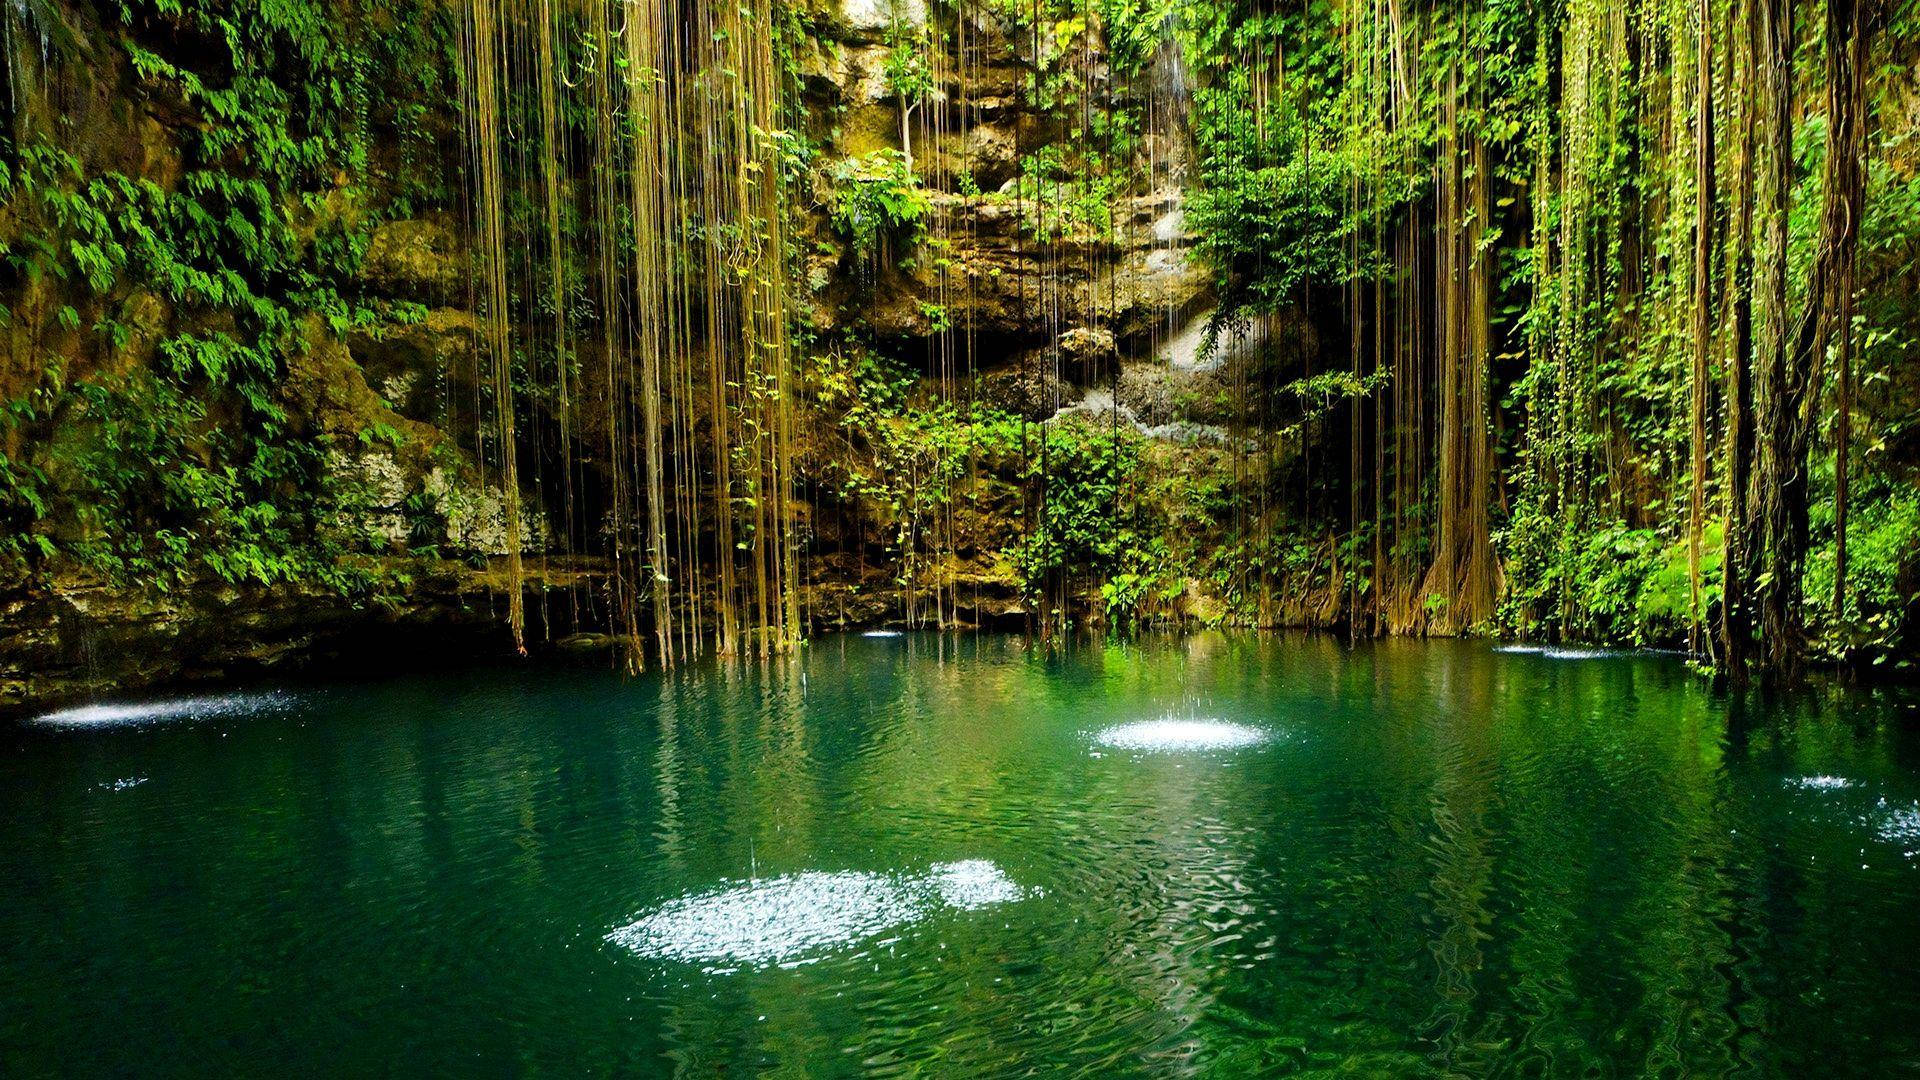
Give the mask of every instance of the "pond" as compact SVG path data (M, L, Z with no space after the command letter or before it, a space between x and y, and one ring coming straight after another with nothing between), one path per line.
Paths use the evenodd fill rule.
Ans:
M0 1073L90 1075L633 1074L1239 1076L1339 1070L1365 1075L1896 1075L1920 1072L1920 708L1907 690L1824 692L1746 704L1715 695L1671 656L1496 651L1483 643L1394 641L1351 648L1331 637L1200 634L1045 650L1017 636L823 637L792 664L703 664L665 677L548 666L283 686L69 711L7 730L0 785Z

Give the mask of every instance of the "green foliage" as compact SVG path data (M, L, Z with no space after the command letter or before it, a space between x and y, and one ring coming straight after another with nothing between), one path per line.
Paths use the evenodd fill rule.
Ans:
M1898 408L1906 389L1901 385L1906 374L1920 369L1920 174L1903 176L1887 162L1886 155L1913 156L1920 148L1920 129L1884 146L1871 160L1865 214L1860 230L1860 276L1862 287L1856 321L1859 346L1855 362L1861 397L1880 413L1881 425L1863 446L1871 454L1882 454L1889 443L1896 444L1911 438L1920 420L1920 410Z
M1407 155L1418 128L1375 129L1355 120L1381 108L1371 88L1342 80L1340 51L1344 14L1323 3L1254 14L1233 5L1188 2L1181 7L1181 36L1189 70L1197 72L1191 119L1200 180L1189 218L1199 257L1213 272L1224 315L1270 311L1305 298L1308 289L1327 289L1381 273L1386 268L1375 245L1381 220L1390 220L1417 192L1421 174ZM1267 58L1284 56L1285 74L1276 76ZM1364 206L1352 193L1369 192Z
M1139 76L1145 73L1158 51L1170 42L1177 48L1179 42L1171 34L1183 4L1182 0L1092 0L1090 7L1097 18L1114 70L1126 76Z
M1153 620L1158 613L1165 610L1185 593L1186 582L1173 559L1167 540L1161 536L1155 536L1124 550L1122 562L1127 567L1100 586L1100 598L1107 628L1123 632L1131 631Z
M327 336L405 316L408 310L362 296L356 274L375 215L365 212L366 184L380 174L407 198L445 191L445 182L408 184L372 164L373 63L392 67L384 82L440 87L446 66L423 58L400 64L397 50L441 48L446 40L409 0L370 1L366 15L398 24L391 36L366 44L333 6L309 0L182 5L170 0L127 0L107 9L111 39L139 84L188 111L178 179L101 168L82 150L33 141L10 149L18 165L0 179L9 226L0 237L0 252L23 281L54 280L68 302L52 313L55 326L84 335L42 354L35 391L11 407L8 423L42 442L37 464L0 458L0 513L9 539L0 548L23 570L69 555L119 580L164 589L201 576L265 584L303 580L355 592L371 583L322 528L332 495L321 460L326 448L289 415L284 390L290 366ZM394 102L381 115L382 130L402 149L398 173L421 177L424 152L408 167L408 107Z
M913 574L925 526L952 500L956 483L969 467L970 455L975 452L969 420L986 417L979 410L965 416L953 402L942 401L916 408L908 400L916 375L868 348L848 344L816 355L809 371L811 405L834 420L839 443L817 480L845 499L880 506L895 529L889 546L900 565L903 579Z
M888 147L860 157L844 159L832 167L829 174L832 183L831 216L834 227L863 259L878 259L888 242L901 242L910 246L919 241L931 203L918 177L911 172L902 153Z
M1012 194L1017 203L1023 232L1043 242L1068 237L1108 240L1115 238L1115 204L1144 187L1143 97L1119 89L1125 79L1145 79L1149 62L1164 43L1179 0L1048 0L1039 4L994 0L993 9L1034 52L1021 88L1027 114L1043 129L1058 132L1052 140L1023 148ZM963 192L978 193L971 176L963 176L959 186Z
M933 92L934 82L927 56L928 41L924 28L916 30L902 20L896 20L889 27L886 39L888 52L884 67L884 77L888 92L907 107L920 103Z
M48 517L53 495L48 488L49 480L45 472L30 462L14 460L0 451L0 573L17 573L27 567L31 560L51 557L54 553L53 542L36 527ZM17 427L17 416L10 411L0 414L0 433Z
M1050 144L1022 156L1016 191L1023 232L1037 240L1054 240L1078 233L1109 241L1114 237L1113 207L1134 183L1134 177L1121 165L1123 154L1100 149L1095 145L1085 145L1071 155L1059 144ZM1128 122L1124 116L1090 124L1089 128L1117 127Z
M1849 528L1848 609L1838 614L1831 606L1836 550L1831 538L1833 522L1831 502L1816 506L1813 525L1825 538L1810 554L1805 585L1811 623L1819 633L1815 645L1828 659L1908 670L1915 666L1914 636L1920 625L1920 605L1916 605L1920 582L1920 485L1904 481L1871 483L1855 493L1854 513Z
M1723 531L1718 521L1703 529L1698 602L1692 584L1686 537L1670 538L1658 530L1630 528L1617 522L1597 529L1555 557L1537 564L1510 562L1511 585L1499 618L1506 631L1534 638L1665 646L1685 645L1692 626L1703 626L1720 587ZM1527 551L1525 540L1509 540L1509 551ZM1516 525L1526 529L1531 520Z
M1066 422L1046 426L1039 433L1040 445L1027 454L1025 480L1040 489L1039 515L1034 527L1014 554L1015 561L1027 590L1038 598L1045 587L1066 574L1087 574L1099 580L1129 570L1128 562L1145 562L1132 552L1144 539L1134 515L1136 505L1124 492L1138 470L1141 438L1129 428Z
M1197 235L1196 253L1215 271L1216 286L1227 310L1273 311L1300 298L1304 288L1336 286L1345 282L1353 272L1346 246L1355 224L1342 210L1342 195L1347 185L1335 161L1309 162L1304 154L1294 152L1281 164L1251 166L1218 159L1207 168L1206 185L1192 204L1191 221Z
M891 525L887 553L900 569L899 584L910 587L934 550L936 524L964 502L983 514L989 506L1003 508L989 528L1005 545L980 554L1006 570L1032 603L1045 604L1056 589L1069 589L1071 603L1096 597L1108 626L1125 631L1160 617L1183 593L1192 563L1183 526L1215 523L1204 503L1214 492L1177 473L1154 476L1141 457L1149 444L1129 426L1069 420L1040 425L977 403L965 404L920 390L918 373L868 348L845 342L815 355L808 371L808 399L814 415L832 418L831 435L818 480L842 500L868 506Z

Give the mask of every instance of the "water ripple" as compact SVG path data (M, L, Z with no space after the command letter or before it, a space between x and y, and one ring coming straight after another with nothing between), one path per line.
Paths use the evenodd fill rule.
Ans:
M0 922L12 977L0 989L0 1039L23 1074L242 1073L271 1053L295 1072L374 1072L395 1059L432 1074L529 1071L654 1075L1235 1076L1301 1075L1904 1075L1920 1057L1920 996L1900 958L1920 955L1920 742L1903 697L1877 709L1863 694L1777 699L1730 722L1727 703L1671 664L1500 658L1479 642L1382 642L1199 635L1049 650L1010 636L920 634L806 650L791 663L704 663L641 678L517 667L301 691L291 723L223 721L88 738L29 725L0 758ZM87 1022L104 1004L154 1021L181 1060L156 1063ZM209 987L242 987L233 1009L202 1007ZM152 776L137 792L98 785Z

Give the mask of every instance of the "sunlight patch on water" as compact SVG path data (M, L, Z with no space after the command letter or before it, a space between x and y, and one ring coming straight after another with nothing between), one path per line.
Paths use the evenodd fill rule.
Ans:
M1869 820L1883 841L1906 846L1909 859L1920 853L1920 829L1920 800L1907 807L1891 804L1882 796Z
M1106 728L1095 735L1095 741L1102 745L1119 749L1146 751L1196 751L1240 748L1259 744L1270 737L1267 731L1216 719L1182 718L1169 716L1154 720L1133 722Z
M1492 651L1498 654L1536 655L1553 660L1585 660L1657 656L1686 658L1692 655L1684 649L1632 648L1612 648L1587 646L1520 643L1510 643L1495 646Z
M1823 791L1843 790L1854 786L1854 782L1847 778L1829 775L1815 775L1787 779L1786 785L1802 790Z
M129 777L101 783L95 786L103 790L112 791L122 791L146 783L149 778L144 776Z
M1547 659L1571 660L1599 659L1625 655L1617 650L1598 648L1568 647L1549 647L1541 649L1540 654Z
M102 728L129 727L171 720L243 716L287 707L293 700L289 694L273 692L257 694L237 694L130 703L106 703L75 707L42 715L29 722L40 726L63 728Z
M959 910L969 911L1021 899L1025 892L989 860L973 859L936 865L929 877L943 904Z
M976 859L935 865L926 875L900 876L851 871L809 872L741 884L713 892L676 899L605 936L608 941L644 956L699 965L711 973L725 973L747 967L809 963L824 953L916 922L943 908L969 911L1021 899L1028 894L989 861Z
M863 631L860 636L867 638L898 638L904 636L903 631L891 629L874 629Z

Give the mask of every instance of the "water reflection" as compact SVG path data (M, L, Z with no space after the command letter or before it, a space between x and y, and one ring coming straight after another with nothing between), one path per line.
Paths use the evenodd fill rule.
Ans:
M218 732L204 725L18 731L0 773L0 1044L23 1073L377 1072L399 1059L415 1070L638 1074L1247 1076L1319 1071L1390 1075L1897 1075L1920 1066L1920 753L1910 696L1717 697L1673 659L1633 655L1590 665L1495 655L1488 645L1205 634L1041 647L1011 636L829 637L792 662L715 664L628 680L593 671L522 671L396 680L294 695L281 715ZM1095 733L1126 733L1122 752L1099 753Z

